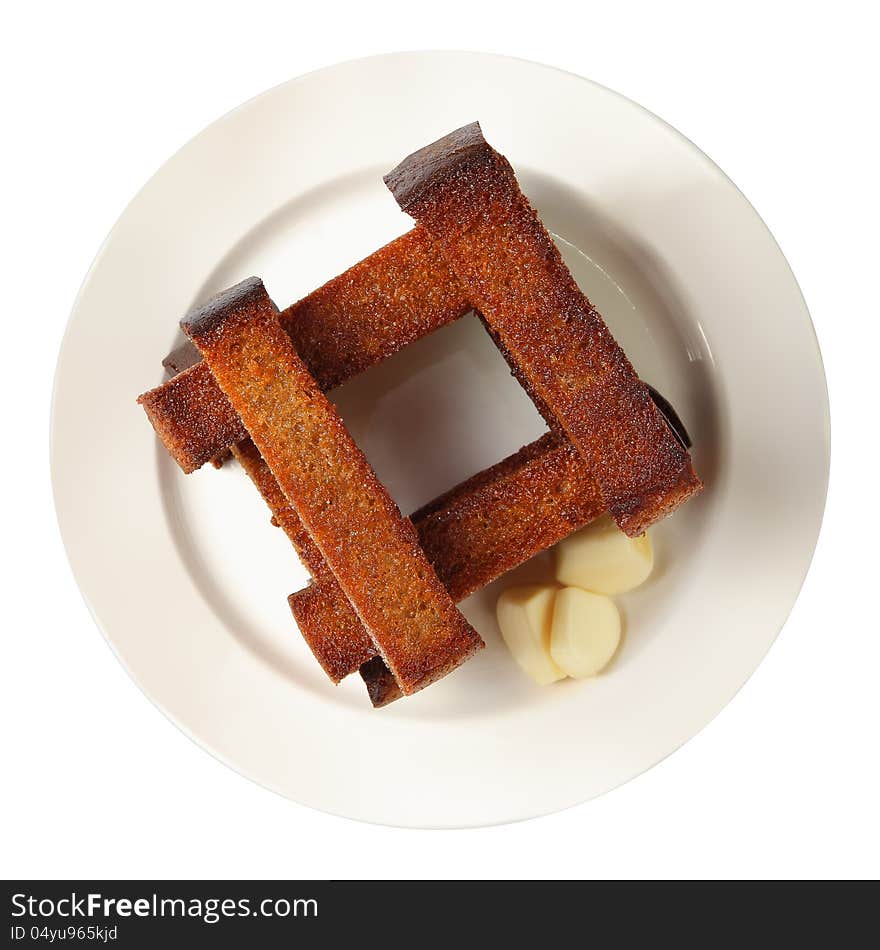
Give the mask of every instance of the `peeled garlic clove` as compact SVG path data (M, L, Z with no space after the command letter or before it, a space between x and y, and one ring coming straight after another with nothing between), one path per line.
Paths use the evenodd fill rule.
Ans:
M554 662L550 654L550 637L554 603L557 593L557 587L545 585L530 585L510 588L503 592L499 598L496 609L497 619L504 641L520 667L538 684L545 685L560 679L565 675Z
M619 529L610 516L604 516L561 542L556 547L556 575L560 583L603 594L619 594L633 589L645 581L653 569L653 550L648 534L632 539Z
M556 665L570 677L581 678L596 675L606 666L618 648L621 634L621 621L618 609L610 598L575 587L561 589L555 598L550 643L551 656Z

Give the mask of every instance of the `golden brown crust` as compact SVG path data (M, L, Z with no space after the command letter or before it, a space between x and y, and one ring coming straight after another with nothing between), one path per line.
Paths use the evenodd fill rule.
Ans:
M138 399L161 441L184 472L190 473L214 458L226 448L247 437L247 433L238 416L204 364L199 362L162 385L141 395Z
M482 640L455 607L419 545L413 525L404 519L280 326L277 311L259 281L252 278L183 318L181 326L199 349L214 378L240 416L250 436L329 566L404 693L411 694L446 674L483 646Z
M553 241L519 187L509 162L486 143L476 122L407 157L385 180L403 209L431 234L438 248L541 407L553 415L595 473L608 506L621 528L631 535L638 534L702 487L688 457L601 317L575 283Z
M458 602L598 517L604 510L600 492L585 463L573 447L549 433L494 466L473 476L410 516L427 557L453 599ZM354 624L359 622L332 576L289 596L289 602L301 632L321 664L336 681L358 668L338 664L343 642L358 642ZM345 648L347 656L357 656L364 663L364 654ZM380 667L372 662L367 673L373 678Z
M289 596L288 602L300 632L313 654L332 681L337 683L375 658L387 672L393 682L394 677L380 657L372 640L335 578L329 581L310 583L306 588Z
M325 391L337 386L424 336L460 317L471 309L466 295L428 236L422 229L416 227L327 283L287 310L283 316L283 322L300 356Z
M459 601L598 517L605 509L596 481L575 449L549 433L508 458L458 486L412 515L421 545L453 599Z
M460 317L471 308L463 291L423 230L416 228L382 248L281 313L280 319L304 362L323 390L331 389L412 342ZM241 423L205 365L193 362L192 347L177 347L164 361L166 369L186 371L138 398L160 438L185 472L192 472L247 435Z

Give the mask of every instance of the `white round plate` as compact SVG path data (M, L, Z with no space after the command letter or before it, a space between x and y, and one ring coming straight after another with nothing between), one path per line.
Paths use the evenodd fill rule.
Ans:
M647 769L695 734L723 707L757 666L782 626L807 571L823 512L829 460L828 405L820 354L798 286L771 234L738 189L689 141L634 103L579 77L523 61L463 52L389 55L338 65L274 88L211 125L162 167L126 209L97 258L75 305L58 362L52 434L53 479L59 521L74 573L99 626L139 687L193 739L244 775L299 802L339 815L401 826L476 826L542 815L596 796ZM374 712L357 676L334 688L314 662L292 622L285 596L305 584L305 573L251 485L234 465L183 476L160 446L135 398L162 380L161 359L178 338L177 321L194 303L247 275L259 274L278 305L286 306L410 227L381 178L409 152L474 119L511 162L576 275L641 373L671 400L690 429L706 492L653 530L659 565L644 588L618 599L627 622L624 644L610 668L598 678L538 688L520 672L499 638L493 604L509 575L462 605L488 647L454 674L416 696ZM350 429L405 512L535 437L544 427L474 317L469 317L414 345L334 394ZM544 557L514 573L517 577L548 576Z

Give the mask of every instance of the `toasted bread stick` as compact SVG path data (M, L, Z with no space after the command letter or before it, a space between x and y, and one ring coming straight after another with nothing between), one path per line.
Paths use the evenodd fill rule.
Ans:
M321 389L329 390L430 332L462 316L471 308L464 293L425 233L417 227L366 258L280 314L281 322ZM164 361L166 368L180 374L138 398L164 445L186 473L194 471L246 436L243 425L206 367L188 346L176 348Z
M601 494L590 470L570 444L549 433L495 465L465 481L415 512L411 517L424 550L453 599L458 602L601 515L605 510Z
M384 179L401 207L428 231L490 331L540 405L554 417L596 475L608 508L622 529L635 536L702 488L686 451L670 429L607 326L571 276L555 244L520 189L510 164L486 142L476 122L407 157Z
M549 433L499 463L470 478L411 515L421 545L440 579L456 603L600 516L605 511L597 484L576 449ZM371 656L350 652L348 644L362 642L355 629L356 619L335 579L325 571L311 570L316 582L288 598L300 631L324 669L337 681L358 667L337 665L340 655L357 656L363 664ZM379 667L372 664L369 671L374 674Z
M222 293L181 320L182 328L199 349L211 373L244 424L249 435L351 603L404 694L413 693L453 670L485 644L460 613L429 563L411 523L402 516L279 323L278 312L258 278L251 278Z
M376 647L335 578L329 582L312 582L303 589L288 597L288 602L300 633L314 656L333 682L338 683L374 658L378 659Z

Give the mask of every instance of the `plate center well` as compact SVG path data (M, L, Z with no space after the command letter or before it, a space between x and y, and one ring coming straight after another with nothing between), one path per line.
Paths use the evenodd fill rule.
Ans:
M481 469L495 463L547 429L478 320L470 315L414 344L330 394L354 437L405 514ZM324 677L295 628L285 597L308 581L283 533L270 525L267 508L236 465L183 476L167 458L159 458L163 489L171 529L194 581L227 632L263 658L295 688L314 690L327 698L369 710L359 678L353 677L335 689ZM668 291L641 273L637 248L589 206L552 180L527 172L520 175L525 189L553 234L575 278L601 312L641 374L672 399L697 442L708 434L706 360ZM241 238L206 281L200 299L251 274L261 275L279 307L284 307L406 229L408 225L381 184L381 172L371 169L310 193L285 206ZM466 601L462 609L487 642L487 649L442 683L381 713L396 716L488 714L508 705L553 702L566 690L540 690L524 677L502 645L494 619L494 599L513 579L508 576ZM515 571L516 579L550 576L546 557ZM652 610L669 589L662 579L640 596ZM687 517L680 525L662 528L664 543L676 548Z

